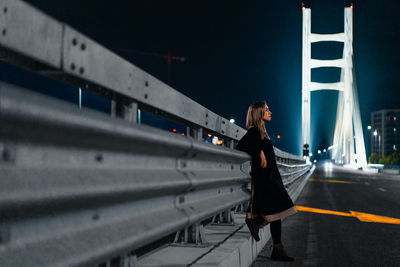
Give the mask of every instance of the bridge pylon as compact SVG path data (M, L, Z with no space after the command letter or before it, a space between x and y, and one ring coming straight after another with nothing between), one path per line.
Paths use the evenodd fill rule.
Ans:
M302 65L302 140L303 144L302 148L304 156L309 156L308 150L310 145L311 99L311 92L319 90L338 90L338 100L337 113L334 137L332 149L332 158L336 163L360 167L367 166L365 147L358 98L357 88L354 77L353 50L353 5L344 8L344 33L322 34L311 33L311 9L303 7L303 42ZM311 58L311 44L315 42L322 42L325 41L344 42L343 54L342 58L331 60L320 60ZM336 67L341 68L341 78L339 82L333 83L319 83L311 81L311 68Z

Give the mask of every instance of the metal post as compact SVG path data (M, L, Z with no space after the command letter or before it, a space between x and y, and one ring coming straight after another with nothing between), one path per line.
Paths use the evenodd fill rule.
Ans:
M201 141L203 140L203 128L189 127L188 125L187 130L187 135L190 136L196 140Z
M229 147L232 149L236 148L235 147L235 141L236 140L232 139L228 141L229 143Z
M311 28L311 9L305 7L302 12L303 12L303 36L302 73L302 143L303 147L301 148L306 155L310 142L310 94L311 72L310 64L311 54L311 44L310 40Z
M125 103L121 98L117 97L112 100L111 105L111 116L113 117L117 117L122 118L130 122L134 123L138 123L138 105L136 102L132 102L128 104Z

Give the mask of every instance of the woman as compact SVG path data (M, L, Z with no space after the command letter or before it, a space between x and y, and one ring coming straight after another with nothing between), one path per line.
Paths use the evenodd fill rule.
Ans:
M249 107L246 120L247 132L239 142L236 149L246 152L251 156L252 197L246 215L246 222L254 239L259 242L258 230L270 223L270 229L272 238L274 243L271 258L275 260L293 261L295 259L287 255L281 243L281 220L286 217L296 213L296 210L283 184L276 162L273 146L265 127L265 121L271 121L271 113L265 101L254 103Z

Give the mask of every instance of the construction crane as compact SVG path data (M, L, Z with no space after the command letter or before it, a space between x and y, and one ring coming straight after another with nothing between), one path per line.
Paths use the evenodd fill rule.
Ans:
M159 57L164 58L167 62L168 79L167 84L171 86L171 64L172 60L180 61L181 62L185 62L186 59L184 57L176 56L172 56L170 52L170 49L168 49L168 53L167 55L158 53L150 52L146 52L137 50L125 49L118 49L118 51L119 51L132 54L137 54L147 56Z

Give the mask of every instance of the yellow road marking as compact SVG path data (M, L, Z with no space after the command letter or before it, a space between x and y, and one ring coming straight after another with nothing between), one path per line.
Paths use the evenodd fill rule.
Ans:
M341 216L345 216L352 217L352 215L348 213L342 212L333 211L329 210L313 208L309 207L299 206L296 205L296 209L300 211L311 212L316 213L329 214Z
M340 212L322 209L321 209L302 206L295 205L296 209L300 211L318 213L325 214L329 214L333 215L351 217L355 217L361 221L366 222L384 223L391 224L400 224L400 219L389 217L377 215L366 213L358 212L350 210L350 213Z
M350 212L353 216L358 218L360 221L367 222L385 223L394 224L400 224L400 219L389 217L371 214L358 212L352 211L350 209Z
M320 179L310 178L309 181L324 182L338 183L342 183L357 184L357 182L345 181L340 180L324 179Z

